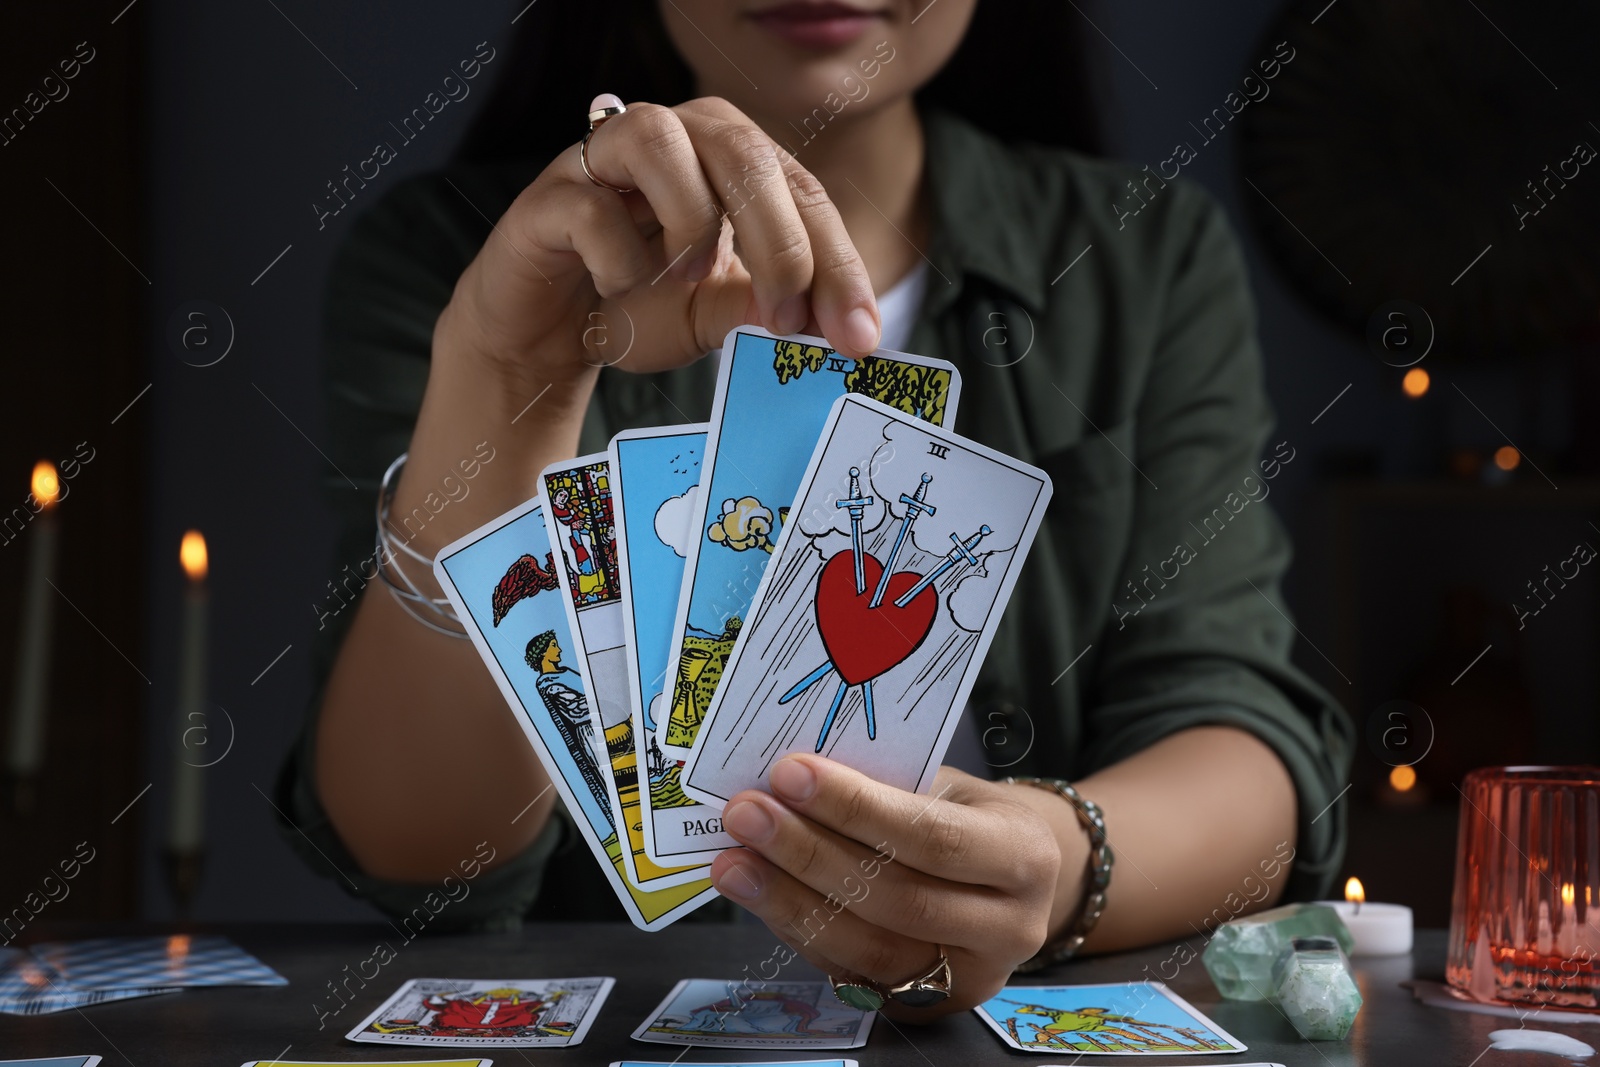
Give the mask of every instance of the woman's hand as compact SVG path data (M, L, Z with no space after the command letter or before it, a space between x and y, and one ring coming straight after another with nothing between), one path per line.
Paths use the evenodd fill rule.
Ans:
M1049 936L1063 859L1056 828L1014 788L985 781L949 767L942 767L928 796L913 794L878 782L822 756L798 755L781 759L769 774L773 796L753 789L736 795L724 810L723 827L749 850L725 850L711 865L718 890L754 913L782 940L823 971L838 977L861 975L890 987L924 974L936 964L941 944L950 958L952 995L934 1008L913 1010L887 1003L890 1015L913 1020L970 1008L994 995L1018 965L1034 954Z
M876 347L881 324L868 275L832 201L818 181L739 110L720 98L703 98L670 108L642 102L604 123L590 138L587 161L596 177L629 193L600 188L583 173L578 143L558 156L516 200L460 280L440 323L458 349L509 372L513 384L576 383L602 364L619 363L626 370L657 371L688 363L719 345L731 327L754 321L779 334L817 329L844 355L863 357Z

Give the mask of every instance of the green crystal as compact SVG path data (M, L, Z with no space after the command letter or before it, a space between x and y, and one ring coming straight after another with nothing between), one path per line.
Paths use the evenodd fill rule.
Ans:
M1277 960L1272 971L1276 1004L1301 1036L1309 1040L1340 1040L1350 1032L1363 1001L1345 955L1337 941L1329 937L1295 938Z
M1203 963L1222 996L1234 1000L1266 1000L1272 996L1272 968L1278 957L1295 937L1332 936L1347 953L1353 949L1354 941L1335 909L1319 904L1291 904L1231 920L1217 929L1204 950Z
M882 995L869 986L845 983L839 983L834 986L834 993L837 999L847 1006L861 1011L872 1012L882 1008L884 1001Z

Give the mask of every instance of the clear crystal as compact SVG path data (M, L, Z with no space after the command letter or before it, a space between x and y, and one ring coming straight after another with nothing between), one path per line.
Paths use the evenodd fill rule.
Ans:
M1337 941L1329 937L1294 938L1276 961L1273 970L1273 984L1276 1003L1301 1036L1309 1040L1338 1040L1344 1038L1352 1027L1363 1001L1345 955Z
M1272 997L1272 970L1274 963L1294 937L1332 936L1347 953L1354 948L1354 941L1335 909L1319 904L1291 904L1232 920L1217 929L1204 950L1203 963L1222 996L1236 1000L1266 1000Z

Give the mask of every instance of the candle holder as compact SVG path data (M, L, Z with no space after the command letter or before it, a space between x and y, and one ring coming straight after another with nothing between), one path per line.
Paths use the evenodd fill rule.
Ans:
M1600 1006L1600 827L1600 767L1507 767L1475 769L1464 780L1446 976L1451 986L1475 999L1592 1010Z

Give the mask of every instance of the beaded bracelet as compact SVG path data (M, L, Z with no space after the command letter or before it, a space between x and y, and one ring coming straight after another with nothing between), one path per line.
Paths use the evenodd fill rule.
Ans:
M1068 933L1041 948L1036 954L1015 969L1016 973L1030 973L1065 961L1075 956L1103 913L1114 860L1112 851L1108 843L1104 815L1098 805L1084 797L1067 780L1030 777L1008 777L1001 780L1006 784L1023 784L1053 792L1072 804L1081 823L1089 835L1091 845L1088 864L1088 890Z

